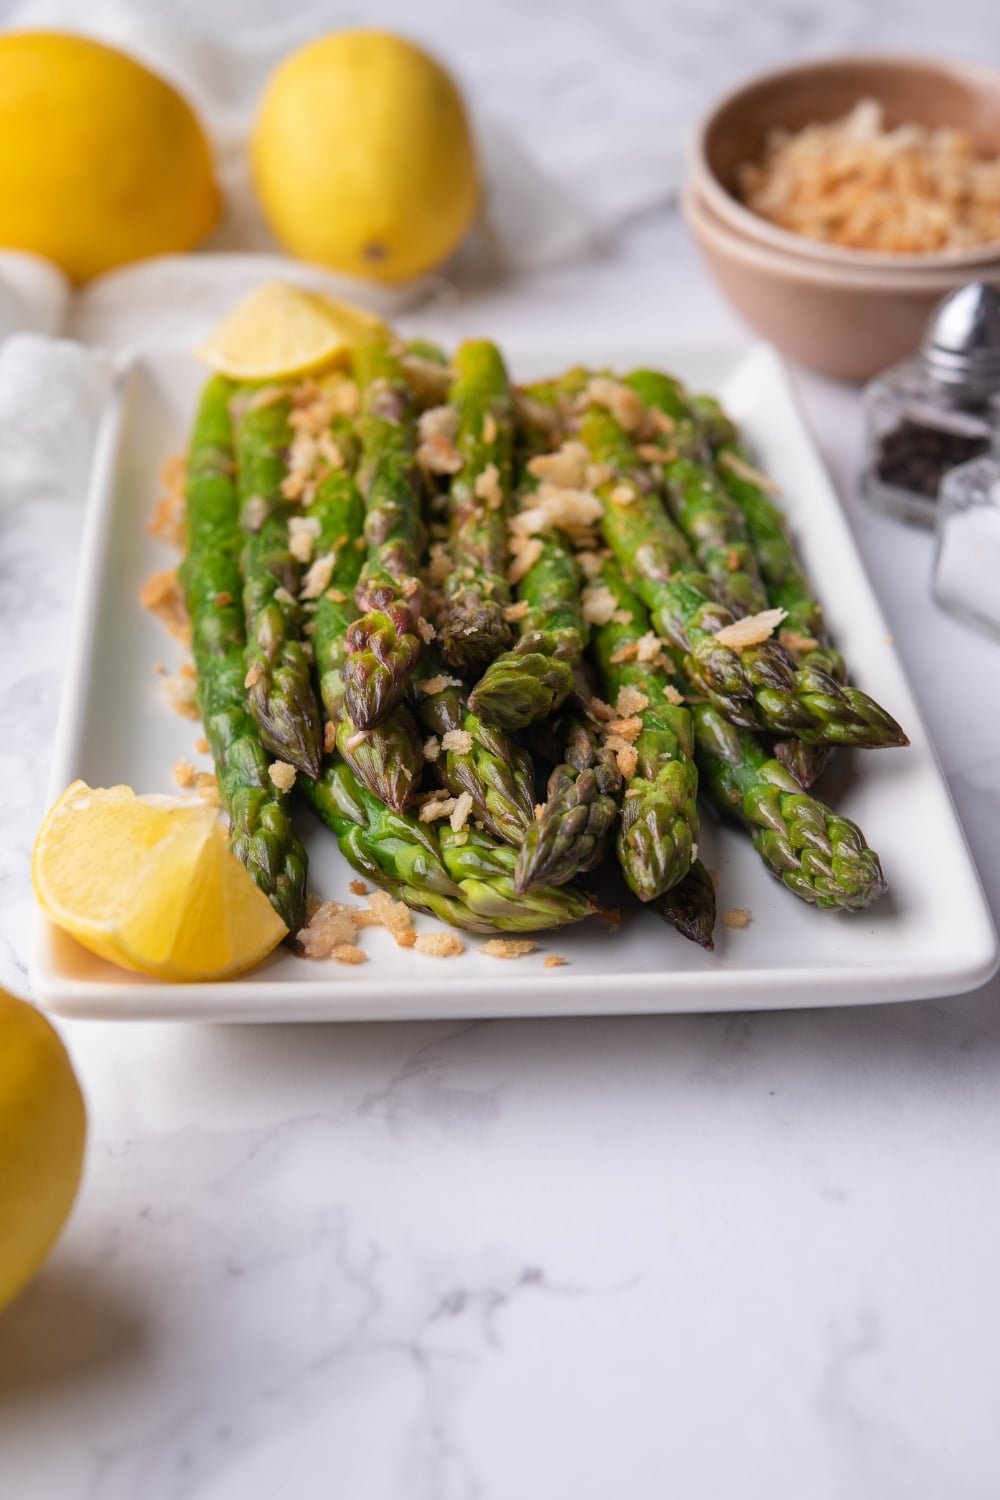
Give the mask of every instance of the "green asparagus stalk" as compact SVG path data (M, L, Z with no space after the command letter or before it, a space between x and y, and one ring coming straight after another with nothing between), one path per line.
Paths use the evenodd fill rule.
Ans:
M309 658L300 636L305 617L298 601L301 568L289 549L289 519L295 508L283 498L281 486L286 472L286 453L291 439L289 398L271 399L273 392L255 393L244 389L235 402L235 433L241 524L247 536L243 556L243 599L247 640L245 659L248 702L265 747L306 774L318 775L321 761L321 726L319 709L312 683Z
M456 796L467 793L473 798L472 815L491 833L505 842L519 844L534 821L534 774L531 756L502 730L486 722L470 710L460 686L442 670L440 661L432 647L426 655L429 676L418 684L418 710L424 730L440 739L433 765L444 786Z
M602 863L617 817L624 782L613 750L605 746L592 725L575 716L570 722L563 747L563 759L550 774L547 789L547 802L527 830L519 852L515 873L515 887L520 894L540 885L561 885Z
M652 903L653 909L683 936L710 951L714 949L713 932L716 915L716 894L714 884L708 871L700 859L696 859L683 879Z
M659 372L644 370L627 377L627 383L651 410L667 418L674 425L670 440L672 456L655 465L672 514L713 587L713 594L737 616L755 613L776 605L782 608L781 601L766 593L745 515L715 465L711 440L730 436L731 425L721 408L709 398L690 398L685 402L683 390L674 379ZM829 745L810 745L795 737L776 741L774 753L806 788L816 781L833 753ZM826 658L810 657L810 664L827 669L839 684L847 681L839 655L831 650ZM803 657L789 642L799 639L787 622L779 637L794 664L803 665Z
M529 607L518 623L520 635L516 645L493 661L470 694L469 706L477 715L512 733L557 710L573 688L573 668L581 655L587 637L579 600L580 574L571 548L557 532L538 538L541 554L518 583L518 599Z
M594 631L595 648L607 697L618 708L620 721L641 725L633 741L635 768L626 776L617 844L618 859L630 889L642 902L654 901L685 877L695 853L698 834L697 794L698 778L693 759L693 737L689 710L674 700L678 695L664 666L656 660L640 660L640 643L649 633L649 615L614 563L606 561L596 581L614 599L614 614Z
M356 542L363 529L364 503L352 475L335 470L320 486L308 513L321 528L315 543L315 557L331 559L331 576L318 600L315 613L313 641L322 702L340 752L367 788L397 812L406 810L419 786L423 765L422 743L411 711L401 704L370 730L360 730L347 713L344 701L348 630L357 613L352 595L364 561Z
M493 659L511 646L515 635L503 612L511 597L506 574L512 460L513 412L509 380L501 355L494 344L482 341L461 344L454 358L456 376L449 403L457 417L457 444L463 466L453 479L449 491L449 544L453 568L444 584L444 602L437 615L438 644L446 665L464 676L478 676Z
M711 581L694 571L687 543L652 492L631 440L607 409L591 406L583 418L579 434L595 459L612 467L614 477L598 491L604 503L604 537L623 568L635 576L637 590L651 610L657 631L685 651L685 671L697 688L735 725L792 735L809 743L881 747L906 744L906 736L889 714L859 689L840 687L829 674L816 666L797 667L777 639L738 647L717 638L717 632L735 624L732 612L712 598Z
M665 492L672 515L687 540L702 571L711 581L715 596L737 616L758 613L769 605L743 514L714 470L711 451L683 407L675 380L658 372L642 369L627 377L625 383L634 390L649 410L657 412L674 424L674 431L660 444L650 444L640 455L651 464Z
M877 854L869 848L859 827L803 791L789 771L769 755L755 737L735 727L709 705L697 705L693 710L701 785L720 814L737 820L750 830L753 845L769 870L800 898L827 910L862 910L882 896L887 886Z
M345 705L356 727L367 730L384 718L403 696L422 648L417 623L423 606L418 570L424 539L419 475L416 466L416 430L413 404L397 356L385 339L378 339L361 346L356 353L356 369L362 393L360 488L366 497L365 536L368 554L356 588L355 600L361 616L348 626L345 671Z
M364 788L343 761L333 757L319 782L303 778L301 787L316 812L337 836L339 847L352 866L415 909L435 915L454 926L477 932L528 932L577 922L595 910L586 895L572 887L536 890L525 896L515 892L513 880L516 852L479 831L457 834L447 825L439 829L388 809Z
M239 561L243 540L238 523L238 502L230 405L236 387L218 376L208 382L201 399L190 446L187 475L187 548L181 574L191 621L199 707L216 768L221 801L229 817L231 846L293 936L303 926L306 854L293 831L285 794L271 782L268 772L269 759L248 706L244 687L246 638L241 597L242 580Z

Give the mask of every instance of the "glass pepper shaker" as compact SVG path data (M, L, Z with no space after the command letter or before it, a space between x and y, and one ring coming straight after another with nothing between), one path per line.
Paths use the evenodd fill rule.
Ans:
M1000 435L1000 290L982 283L972 283L947 296L933 313L918 354L882 372L866 388L865 460L861 480L862 495L873 507L910 522L930 526L936 522L940 484L951 471L992 451Z

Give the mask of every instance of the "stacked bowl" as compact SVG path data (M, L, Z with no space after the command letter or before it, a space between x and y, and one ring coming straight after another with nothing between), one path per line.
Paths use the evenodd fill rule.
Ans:
M741 166L760 160L772 131L795 132L806 126L844 118L863 99L880 103L887 127L906 125L962 131L984 157L1000 158L1000 74L975 66L892 56L854 56L812 62L757 77L722 99L698 127L689 154L681 201L685 219L720 288L749 325L795 361L831 376L859 382L917 348L931 309L947 293L972 280L1000 285L1000 243L918 254L877 252L844 247L793 233L756 214L741 202L736 190Z

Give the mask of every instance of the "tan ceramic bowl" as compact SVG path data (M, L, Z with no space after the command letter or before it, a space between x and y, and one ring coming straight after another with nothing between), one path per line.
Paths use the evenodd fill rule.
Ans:
M930 128L953 127L969 135L983 154L1000 157L1000 73L973 65L894 56L849 56L808 63L759 76L724 97L697 127L688 158L687 180L717 218L737 232L772 248L832 264L920 270L1000 263L1000 244L961 251L899 255L869 252L829 245L779 228L742 205L735 193L739 166L761 156L768 134L775 129L796 130L808 124L844 117L861 99L872 98L882 104L888 126L915 124Z
M924 270L865 265L849 266L779 250L738 233L716 215L688 183L682 193L682 211L696 241L723 293L752 328L792 359L821 373L851 381L862 381L916 349L934 304L949 292L973 279L1000 285L1000 261L971 270L968 266L935 267Z

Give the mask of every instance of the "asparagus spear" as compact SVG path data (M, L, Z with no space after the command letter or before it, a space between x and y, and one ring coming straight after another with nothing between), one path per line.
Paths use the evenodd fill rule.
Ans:
M652 903L654 911L685 937L710 951L714 949L713 932L716 915L716 895L713 881L700 859L696 859L683 879Z
M332 472L320 486L308 513L321 528L315 543L315 557L331 559L330 577L315 606L313 641L321 698L339 750L366 787L399 813L406 809L419 785L423 764L421 741L413 715L401 704L371 730L360 730L347 713L344 701L348 630L357 613L352 596L364 560L355 542L362 533L365 505L353 477L342 470Z
M614 477L597 490L604 503L604 537L624 569L634 574L638 591L652 611L657 631L685 650L685 669L694 684L732 723L794 736L810 743L881 747L908 743L898 724L869 697L855 688L842 688L820 667L797 667L779 642L770 638L739 649L717 638L717 632L735 623L731 612L712 598L710 580L694 571L687 543L648 488L648 473L644 473L632 441L608 410L592 405L583 418L579 434L595 459L612 467Z
M435 915L455 926L478 932L526 932L578 922L595 910L587 897L572 887L536 890L525 896L516 893L512 878L517 853L480 832L454 833L449 826L436 830L407 815L396 814L372 797L343 762L334 757L318 782L303 778L301 787L320 818L335 832L341 850L352 866L416 909Z
M472 711L512 733L556 710L573 688L573 666L580 658L586 637L579 599L579 572L571 549L555 531L537 539L542 550L517 587L519 600L529 606L518 622L520 637L515 647L494 659L469 696Z
M862 909L883 894L885 883L877 855L868 847L859 827L804 793L786 769L768 755L754 734L731 724L712 706L698 701L690 704L700 785L722 816L735 817L750 829L755 848L769 869L801 898L826 909ZM617 584L615 568L608 564L602 576L632 617L625 629L633 636L644 637L651 621L639 597ZM611 642L603 626L597 635L602 664ZM684 654L674 647L669 651L676 668L684 669ZM626 793L625 814L630 803Z
M714 465L712 442L730 435L732 428L723 410L710 398L690 398L686 404L683 391L674 379L658 372L643 370L628 376L626 382L652 411L661 413L674 425L670 441L674 455L656 466L673 515L713 587L714 595L738 616L762 611L770 605L782 607L782 601L766 593L744 513ZM774 753L805 787L812 786L830 760L832 746L810 745L795 737L776 741ZM809 658L812 665L827 669L839 684L847 681L839 655L831 650L826 658ZM801 665L804 658L788 644L798 623L798 616L779 636L794 664Z
M418 709L424 729L442 740L434 766L444 785L456 796L468 793L473 799L473 815L490 832L505 842L519 844L534 821L534 773L530 755L502 730L487 723L469 709L461 689L440 669L440 662L432 648L427 654L429 677L420 681ZM435 684L435 691L428 690L426 684Z
M709 705L697 705L693 709L701 784L720 814L735 818L751 831L753 845L771 872L800 898L827 910L861 910L884 894L886 883L877 854L869 848L859 827L803 791L793 776L749 734L736 728Z
M520 849L515 872L515 886L520 894L542 884L561 885L579 874L596 868L604 858L611 833L617 820L623 782L614 752L603 744L593 726L581 718L571 719L563 748L563 761L555 767L548 780L546 804L538 817L530 823Z
M626 770L620 829L617 840L618 859L630 889L643 902L653 901L685 877L695 854L698 831L697 796L698 778L693 759L693 739L689 709L670 700L677 696L661 663L640 659L640 643L649 631L648 613L613 562L605 562L596 582L614 598L614 614L594 631L595 647L607 696L618 708L621 723L640 727L633 737L634 767Z
M384 338L360 346L356 353L356 370L363 393L361 426L362 450L360 486L366 497L365 536L368 552L354 596L361 616L348 626L345 671L345 705L357 727L367 730L387 715L403 696L422 646L416 625L423 605L418 570L424 535L421 517L421 490L415 461L416 435L413 406L398 357Z
M301 568L289 549L289 519L294 507L283 498L281 487L286 470L285 455L291 439L289 398L271 399L272 391L257 394L252 389L242 392L235 402L235 433L241 522L247 538L243 556L243 600L247 639L245 662L249 706L265 747L306 774L317 775L321 760L321 731L319 710L312 684L309 659L300 637L304 616L298 601Z
M445 581L444 602L437 616L438 643L446 665L464 676L476 676L498 655L512 645L514 633L503 612L511 597L505 573L512 458L513 416L510 386L502 357L494 344L481 341L462 344L455 355L456 380L450 391L450 404L458 419L457 443L463 465L452 481L449 496L449 538L453 569Z
M769 605L743 514L713 468L711 450L685 410L675 380L658 372L642 369L627 377L625 383L636 392L647 408L667 418L675 427L662 444L646 447L641 456L651 464L665 492L672 513L703 572L711 581L715 596L737 616L761 612ZM664 458L655 458L658 446Z
M268 757L248 708L244 682L245 635L239 559L243 541L239 526L230 402L236 391L231 383L217 376L208 382L201 399L189 450L187 481L187 548L181 574L192 624L199 707L214 760L222 803L230 817L230 845L294 936L303 924L306 854L293 833L285 794L272 784L268 774Z

